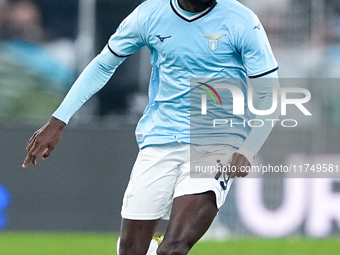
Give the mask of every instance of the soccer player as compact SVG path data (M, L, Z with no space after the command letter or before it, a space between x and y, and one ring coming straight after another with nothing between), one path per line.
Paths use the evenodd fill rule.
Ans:
M218 132L213 128L197 126L193 135L190 129L190 78L205 78L212 81L221 78L238 78L237 87L246 95L247 89L246 77L252 78L253 89L259 96L259 109L269 109L278 84L262 77L275 78L278 67L262 25L255 14L235 0L147 0L136 8L120 25L103 50L85 69L79 77L60 106L53 114L50 120L31 137L26 148L28 152L22 167L31 163L35 164L40 155L44 158L48 157L60 139L63 129L73 115L87 99L103 87L119 65L129 56L144 46L149 47L151 64L153 68L149 88L149 103L136 128L136 139L140 148L125 194L122 209L122 223L119 250L119 255L172 254L186 254L207 230L225 200L234 177L245 177L248 171L242 171L241 167L249 166L272 129L271 125L251 129L248 125L239 125L218 127ZM190 164L199 164L203 161L213 165L219 160L222 165L228 164L236 170L228 173L230 178L220 181L213 178L190 178ZM170 219L163 241L156 252L148 248L158 222L160 218ZM232 114L232 99L230 93L222 95L227 108L228 119L232 121L249 120L249 114L245 113L242 117ZM257 116L258 120L266 116Z

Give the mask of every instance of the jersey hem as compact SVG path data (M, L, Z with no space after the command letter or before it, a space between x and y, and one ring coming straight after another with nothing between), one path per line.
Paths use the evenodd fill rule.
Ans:
M136 220L157 220L162 218L166 215L162 214L132 214L126 213L122 211L121 214L121 215L123 219Z
M164 137L158 137L154 136L150 137L145 137L143 141L137 141L139 148L142 149L145 147L155 145L168 144L176 142L180 143L196 145L225 145L230 146L236 149L240 148L244 142L245 138L243 138L238 135L224 134L224 137L218 136L214 136L207 134L207 136L191 137L182 137L178 136ZM232 140L232 142L227 142L230 141Z

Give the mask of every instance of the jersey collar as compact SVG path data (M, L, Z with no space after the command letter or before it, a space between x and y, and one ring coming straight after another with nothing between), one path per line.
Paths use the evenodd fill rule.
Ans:
M170 0L170 4L173 11L181 18L188 22L191 22L196 20L206 15L216 6L217 2L213 5L207 9L203 11L196 14L189 13L183 10L179 7L178 0Z

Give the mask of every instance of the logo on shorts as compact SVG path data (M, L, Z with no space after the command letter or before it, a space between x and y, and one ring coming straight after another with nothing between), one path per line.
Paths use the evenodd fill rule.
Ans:
M129 199L135 196L136 195L131 194L127 194L126 197L126 199Z
M128 203L129 199L135 196L136 195L131 194L127 194L126 193L125 198L123 202L123 207L126 208L128 207Z
M225 34L221 34L213 35L208 33L204 33L204 35L210 39L209 42L209 48L213 51L215 51L218 47L218 39L219 39L225 36Z

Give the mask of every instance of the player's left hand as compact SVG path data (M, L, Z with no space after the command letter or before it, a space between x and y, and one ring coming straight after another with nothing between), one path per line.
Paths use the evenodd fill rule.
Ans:
M248 175L251 165L247 158L242 154L235 152L232 156L231 160L230 161L230 167L228 172L227 173L231 178L240 177L244 177Z

